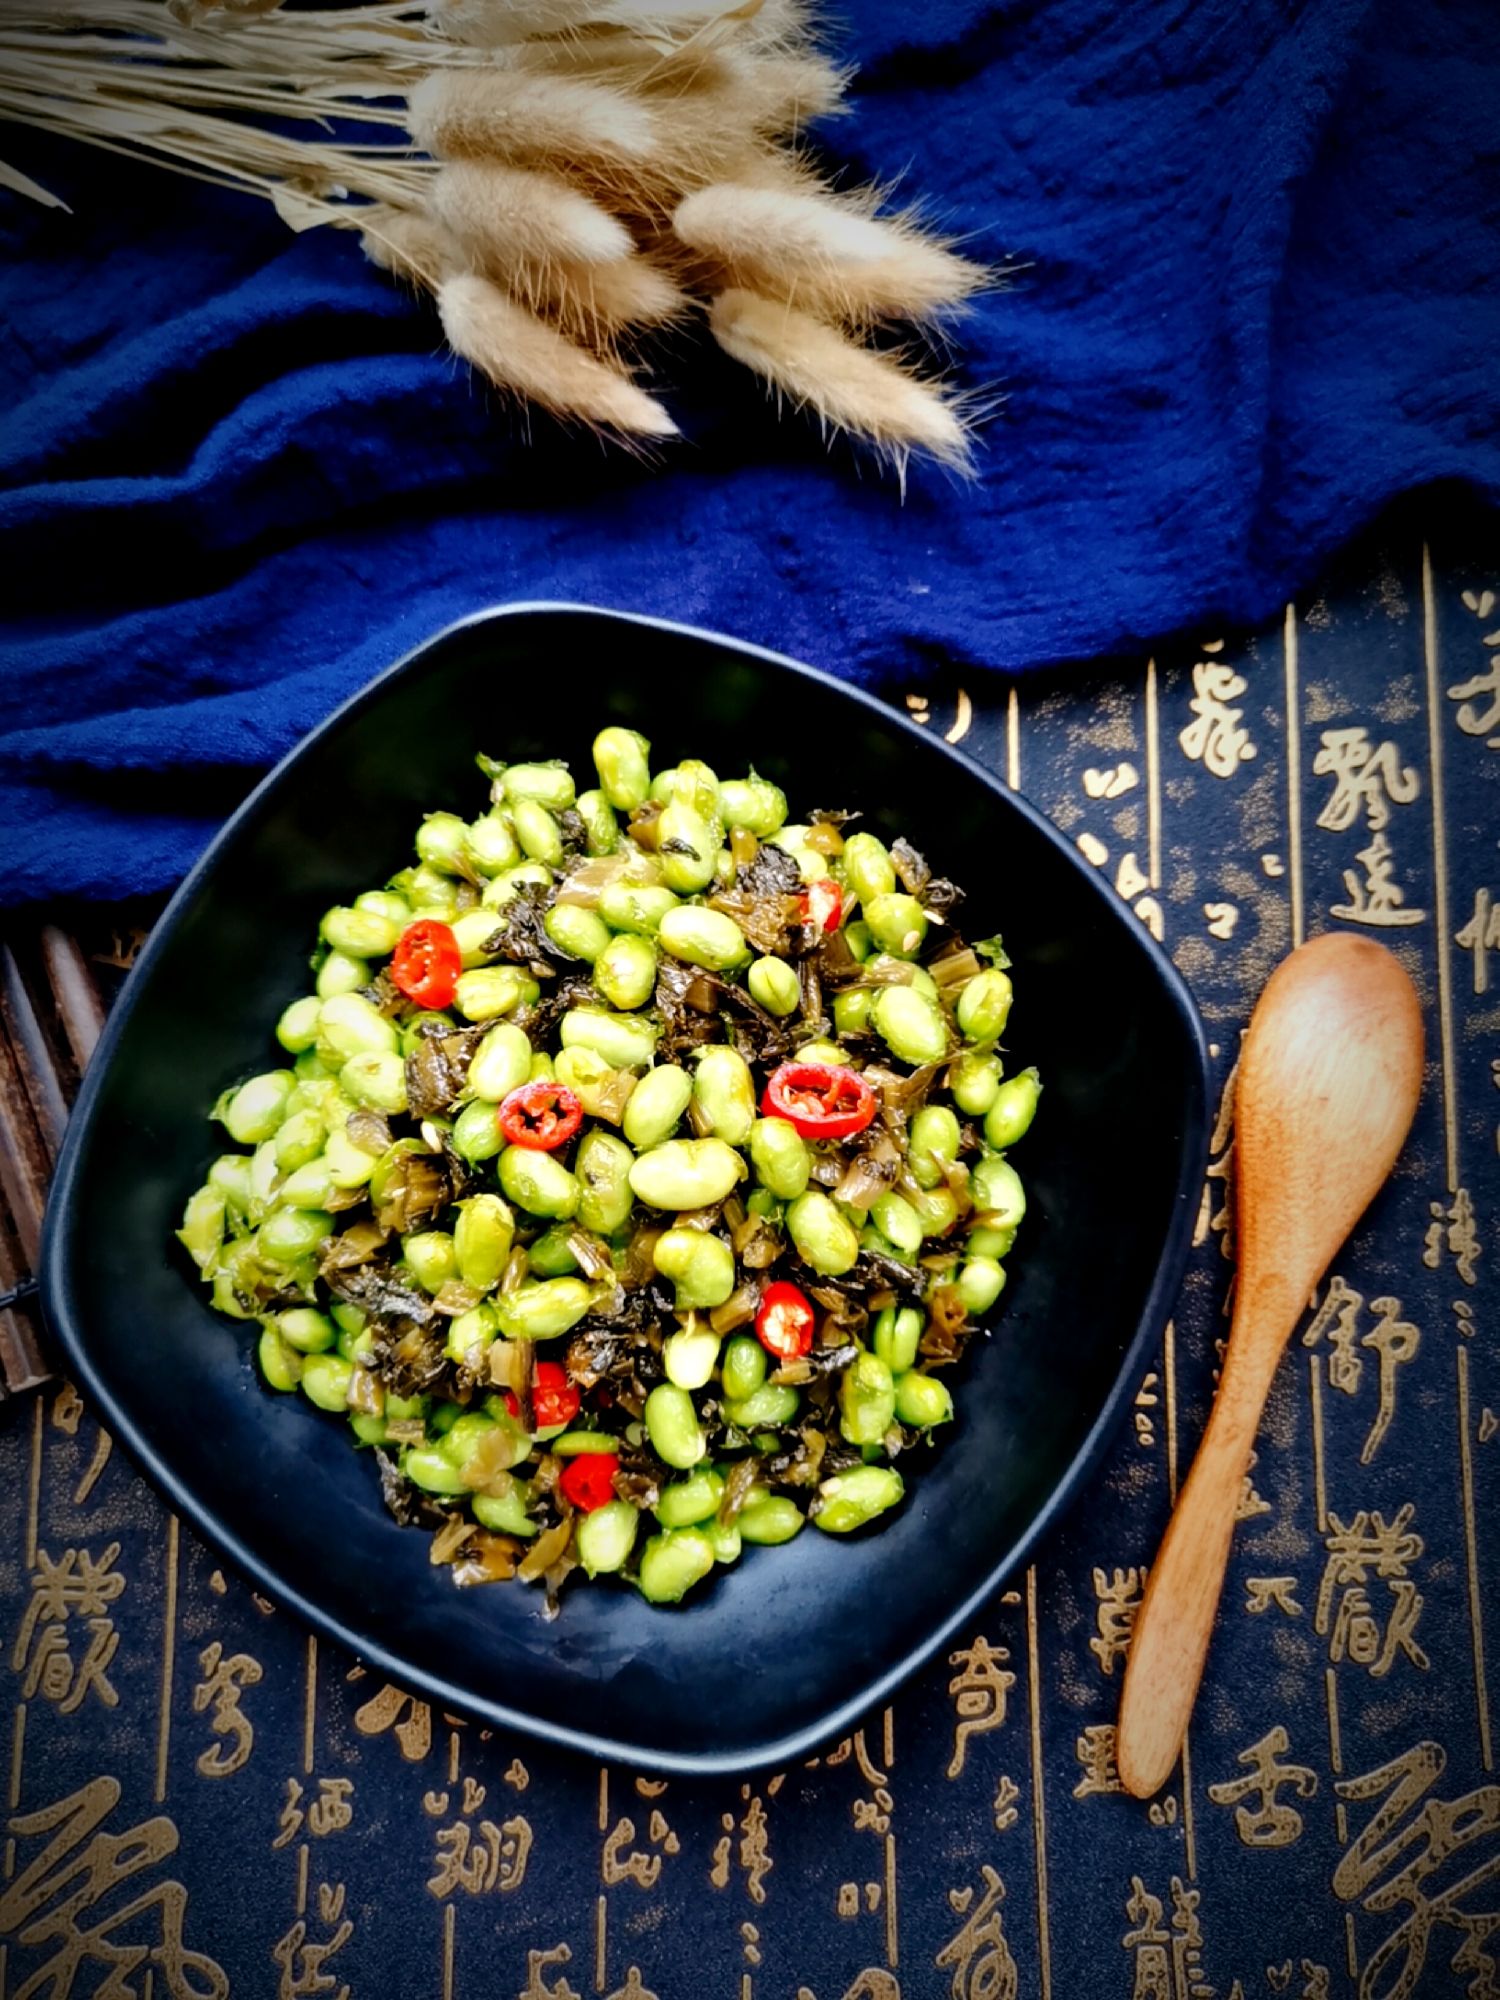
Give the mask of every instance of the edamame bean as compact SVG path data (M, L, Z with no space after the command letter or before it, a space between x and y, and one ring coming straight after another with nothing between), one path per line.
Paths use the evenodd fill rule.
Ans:
M615 1500L595 1509L577 1519L575 1546L581 1564L590 1577L618 1572L629 1558L637 1535L640 1517L636 1509L627 1502Z
M499 1127L495 1102L479 1097L464 1107L454 1122L451 1135L455 1149L470 1165L478 1165L497 1156L506 1144Z
M743 828L764 840L774 833L787 821L788 804L785 794L778 786L752 772L745 780L725 780L719 787L720 811L726 827Z
M654 936L665 914L679 906L680 898L667 886L612 881L599 892L598 911L612 927L618 931Z
M439 1449L449 1462L462 1470L478 1450L499 1427L497 1420L484 1412L470 1412L455 1419L444 1435Z
M715 1561L714 1543L702 1528L690 1527L664 1531L650 1538L642 1553L638 1575L642 1595L652 1603L676 1603L696 1584L711 1572Z
M630 811L644 804L650 793L649 742L641 733L619 726L610 726L600 731L593 742L592 754L602 791L611 806L620 811Z
M592 962L594 983L601 995L613 1008L627 1010L640 1007L650 999L655 989L658 965L657 951L647 938L631 933L614 935Z
M887 848L878 837L868 832L857 832L846 837L842 857L844 879L862 905L894 892L897 886L897 876Z
M878 894L864 905L864 917L874 942L885 952L905 960L915 959L921 950L927 931L927 916L915 897L899 892Z
M505 1268L514 1238L514 1215L506 1203L494 1194L482 1193L460 1203L452 1240L459 1279L473 1290L486 1291L497 1283Z
M704 890L715 879L715 860L721 843L716 822L697 807L691 798L678 791L664 808L657 822L659 856L666 886L682 894Z
M776 1018L784 1018L795 1012L800 1004L801 988L797 973L791 964L776 956L764 956L755 960L748 971L747 982L751 997Z
M301 1384L303 1391L316 1406L328 1412L341 1412L345 1410L353 1374L352 1364L337 1353L323 1352L307 1355L303 1362Z
M398 1054L399 1035L395 1025L361 994L351 992L336 995L323 1003L320 1013L318 1047L324 1061L336 1069L353 1056L366 1053Z
M332 1231L334 1224L332 1215L323 1210L307 1208L278 1208L266 1217L258 1230L256 1240L261 1255L273 1262L284 1265L294 1264L311 1254Z
M797 1390L789 1385L779 1385L767 1382L742 1399L726 1400L724 1413L736 1427L747 1432L780 1427L790 1422L796 1414L800 1400Z
M616 1014L593 1008L572 1008L563 1016L560 1026L560 1037L563 1048L582 1047L590 1049L616 1069L645 1068L652 1062L658 1031L652 1023L638 1015Z
M277 1070L252 1077L220 1102L216 1114L234 1140L240 1145L257 1145L272 1138L282 1121L287 1100L297 1081L291 1070Z
M844 926L843 934L845 942L855 959L862 963L870 958L874 950L874 942L867 923L861 918Z
M721 1372L722 1388L727 1401L742 1402L754 1394L765 1382L769 1366L767 1354L758 1339L748 1335L738 1334L731 1338L724 1350Z
M533 1538L538 1532L538 1524L527 1514L525 1491L520 1483L513 1483L502 1493L494 1496L478 1491L471 1498L472 1511L482 1527L492 1532L512 1535L524 1539Z
M956 1163L961 1143L961 1132L957 1116L945 1106L925 1105L913 1116L908 1129L908 1149L911 1174L921 1188L930 1190L946 1184L946 1169Z
M987 1144L1002 1152L1022 1138L1032 1124L1041 1092L1040 1078L1036 1068L1029 1068L1002 1084L985 1120L985 1137Z
M774 1495L761 1488L753 1488L737 1518L737 1525L744 1541L753 1545L774 1546L790 1542L805 1524L805 1517L792 1499L783 1495Z
M619 1449L619 1439L609 1432L581 1429L568 1431L550 1441L550 1451L563 1458L586 1455L613 1454Z
M450 1232L433 1230L412 1233L403 1239L403 1256L418 1284L431 1293L435 1293L457 1273L454 1239Z
M304 1210L327 1208L333 1194L333 1183L327 1165L319 1158L296 1169L285 1177L277 1190L277 1200L288 1207Z
M634 1198L628 1181L633 1158L629 1145L612 1134L593 1129L580 1141L573 1170L581 1191L576 1218L587 1229L606 1237L622 1227L632 1211Z
M787 1213L787 1226L801 1258L815 1271L831 1276L839 1276L850 1270L858 1259L859 1247L857 1232L826 1195L819 1191L809 1191L792 1201Z
M247 1217L253 1198L250 1180L251 1172L251 1160L242 1154L227 1154L221 1156L212 1163L206 1177L206 1186L222 1195L227 1209L239 1218Z
M537 996L537 984L514 965L503 965L462 972L456 983L454 1004L467 1021L477 1023L511 1013Z
M591 789L577 797L576 808L585 825L587 851L591 857L602 857L617 851L620 839L619 826L614 812L602 789Z
M998 1262L988 1258L970 1257L960 1268L955 1282L958 1293L971 1317L978 1318L988 1311L998 1300L1006 1281L1006 1273Z
M888 1467L865 1464L835 1475L820 1483L818 1503L811 1516L815 1525L827 1533L847 1533L856 1530L899 1503L904 1493L904 1483L900 1474Z
M277 1131L273 1141L278 1168L285 1172L291 1172L307 1165L321 1154L327 1134L324 1118L316 1110L306 1109L287 1116Z
M530 1041L524 1030L512 1023L501 1022L488 1031L472 1056L467 1077L467 1087L477 1097L493 1105L499 1103L513 1090L522 1086L529 1078L532 1049Z
M874 994L868 989L852 989L835 995L833 1006L833 1017L836 1030L841 1037L854 1037L862 1034L869 1028Z
M582 1192L577 1180L554 1155L531 1148L509 1146L500 1156L498 1174L502 1190L509 1199L529 1214L555 1219L566 1219L576 1214Z
M555 903L544 918L544 927L548 936L557 947L573 958L593 963L611 942L610 928L596 911L569 904Z
M688 1470L703 1458L707 1447L690 1394L675 1384L663 1382L652 1389L645 1402L644 1421L652 1447L665 1464L679 1470Z
M959 995L956 1012L959 1027L969 1041L981 1044L992 1044L1005 1029L1012 1002L1013 992L1011 979L1003 970L991 967L978 974L966 984Z
M270 1205L278 1173L275 1161L274 1141L266 1140L259 1145L250 1159L249 1177L252 1219L264 1213Z
M751 1130L749 1146L751 1160L760 1184L780 1200L794 1201L806 1191L811 1172L812 1156L809 1148L790 1121L774 1117L757 1119Z
M946 1236L958 1221L958 1201L949 1188L944 1184L930 1189L923 1189L906 1197L921 1221L924 1239Z
M317 1030L321 1001L314 995L294 1000L283 1012L278 1021L276 1035L283 1048L295 1055L311 1049L317 1040Z
M554 1062L554 1077L558 1083L573 1091L587 1115L617 1124L623 1112L616 1096L620 1074L592 1049L571 1046L560 1051Z
M485 1301L450 1320L445 1350L450 1358L465 1364L477 1348L482 1355L498 1334L498 1317L492 1304Z
M460 1469L452 1464L439 1448L433 1447L421 1447L407 1450L401 1459L401 1469L405 1477L426 1492L445 1497L463 1495L468 1491Z
M744 1148L756 1120L756 1098L754 1082L747 1062L735 1049L726 1045L711 1045L699 1053L693 1093L703 1116L707 1118L711 1133L734 1147Z
M495 1306L501 1331L512 1340L538 1341L553 1338L567 1331L588 1313L594 1302L593 1288L581 1279L563 1277L523 1285L499 1298Z
M571 1246L572 1223L562 1222L553 1225L529 1246L527 1254L528 1268L535 1277L546 1278L571 1276L579 1272L580 1268Z
M575 785L567 765L561 758L509 765L499 778L507 801L513 805L523 801L536 801L555 811L563 811L575 804Z
M665 1231L656 1242L653 1254L655 1270L676 1287L675 1308L680 1312L698 1309L708 1310L725 1303L735 1289L736 1273L733 1251L728 1244L700 1229L678 1228Z
M727 1566L737 1560L741 1552L742 1540L738 1527L734 1523L724 1524L715 1518L701 1525L713 1545L716 1563Z
M398 933L410 923L412 916L412 907L406 897L390 888L362 892L355 897L353 906L356 910L373 912L384 916L397 927Z
M488 879L515 865L520 858L520 850L510 823L501 813L491 812L472 822L466 830L465 853L473 872Z
M204 1271L216 1256L222 1244L226 1223L227 1205L224 1195L214 1187L206 1186L196 1191L188 1200L177 1236L200 1270Z
M404 1061L398 1054L372 1052L352 1055L339 1070L340 1089L353 1101L390 1114L406 1112L408 1102Z
M962 1112L971 1117L984 1117L992 1107L1000 1090L1003 1070L1000 1058L990 1050L966 1049L954 1064L950 1072L949 1087L955 1103Z
M877 1353L861 1352L845 1370L840 1387L841 1433L849 1443L861 1446L880 1444L894 1419L895 1391L892 1369Z
M850 1066L848 1054L837 1043L827 1040L812 1040L801 1045L796 1052L798 1062L835 1066Z
M739 925L727 914L701 905L683 904L666 912L661 919L658 931L659 942L664 949L685 962L721 971L739 967L749 962L750 952Z
M697 1525L717 1513L724 1491L724 1479L712 1468L702 1468L685 1479L672 1482L664 1488L654 1511L659 1522L667 1529Z
M462 819L450 812L439 812L425 816L415 838L416 850L422 862L430 868L449 876L461 874L465 864L467 827Z
M914 1428L929 1429L951 1420L953 1416L952 1397L946 1386L937 1378L912 1370L901 1376L896 1383L895 1413L899 1421Z
M1019 1175L1011 1163L997 1155L985 1155L974 1166L971 1176L971 1193L976 1211L986 1216L986 1227L1015 1231L1026 1213L1026 1195Z
M423 916L445 920L457 910L457 885L449 874L429 863L423 862L393 879L391 887L400 890L410 905L413 917Z
M304 1364L302 1355L289 1345L274 1326L267 1326L260 1335L257 1347L257 1358L261 1373L268 1386L281 1393L289 1393L297 1387L302 1378Z
M873 998L869 1012L872 1024L898 1059L916 1066L941 1060L948 1050L949 1038L946 1021L939 1006L911 986L891 986L880 989Z
M380 913L337 906L325 913L320 926L320 934L331 947L354 958L366 959L386 956L393 951L403 928Z
M690 1316L689 1323L671 1334L663 1343L662 1356L668 1380L679 1387L690 1390L705 1387L711 1379L718 1362L721 1339L706 1322L699 1323Z
M316 995L322 1001L355 992L369 984L372 976L369 967L364 961L351 958L340 952L330 951L319 968L315 980Z
M525 885L533 883L543 887L550 885L552 878L552 870L538 862L527 860L502 871L487 883L481 895L481 906L495 912L503 911Z
M543 804L535 800L525 799L515 804L512 813L514 832L520 848L528 858L554 870L561 867L563 860L563 847L561 830L552 812Z
M459 947L461 964L464 969L473 969L492 962L497 954L488 948L499 927L495 912L481 906L466 910L454 918L450 927L455 941Z
M726 1199L746 1172L739 1153L719 1139L709 1138L700 1140L670 1140L641 1154L630 1171L630 1185L637 1198L656 1209L681 1212L712 1206Z
M901 1376L915 1365L920 1340L924 1327L924 1314L917 1307L890 1307L883 1309L877 1316L873 1331L874 1352L894 1376Z
M910 1204L900 1195L891 1190L877 1196L870 1211L875 1224L894 1247L906 1256L914 1256L920 1250L923 1232L920 1218Z

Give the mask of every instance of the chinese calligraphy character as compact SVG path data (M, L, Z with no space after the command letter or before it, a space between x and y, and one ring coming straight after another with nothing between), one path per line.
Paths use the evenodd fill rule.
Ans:
M1017 1823L1019 1815L1017 1805L1020 1794L1017 1786L1008 1775L1002 1775L998 1782L992 1805L992 1822L997 1833L1004 1832Z
M639 1969L636 1965L632 1964L628 1969L625 1983L608 1996L608 2000L658 2000L658 1996L645 1988Z
M127 1880L133 1881L177 1850L178 1828L162 1814L121 1833L107 1833L103 1826L120 1799L121 1787L114 1778L102 1776L49 1806L10 1818L7 1831L19 1840L43 1839L47 1845L0 1893L0 1935L28 1947L57 1946L53 1956L17 1991L67 2000L83 1966L97 1967L105 1977L99 1991L127 1992L129 1978L149 1961L172 2000L226 2000L230 1981L216 1960L187 1948L183 1937L188 1893L178 1880L161 1881L101 1914L101 1908ZM149 1928L150 1938L128 1943L120 1933ZM81 1921L92 1912L98 1920L86 1929Z
M320 1794L308 1809L307 1822L310 1833L317 1838L348 1828L353 1819L353 1808L350 1802L354 1788L352 1780L345 1778L319 1778Z
M1162 1925L1163 1903L1148 1891L1139 1876L1132 1876L1132 1892L1124 1908L1131 1927L1122 1940L1122 1948L1135 1954L1131 2000L1174 2000L1171 1982L1170 1935Z
M233 1738L227 1753L224 1744L214 1743L197 1757L195 1768L203 1777L222 1778L239 1771L249 1759L254 1741L253 1726L239 1707L242 1690L262 1681L262 1668L251 1656L241 1653L224 1658L220 1642L214 1641L200 1653L200 1668L203 1677L192 1693L193 1713L202 1714L212 1705L211 1731L215 1736Z
M272 1843L272 1851L280 1850L290 1844L301 1830L306 1817L300 1803L304 1795L303 1787L295 1778L289 1777L285 1780L286 1798L278 1820L279 1833Z
M681 1850L678 1838L659 1811L653 1811L648 1831L650 1841L661 1850L655 1854L633 1852L621 1859L622 1850L634 1842L636 1835L635 1823L629 1818L622 1818L604 1842L602 1874L606 1886L617 1886L628 1879L644 1890L654 1887L660 1876L664 1855L675 1855Z
M112 1570L121 1544L111 1542L97 1559L84 1549L68 1548L55 1560L38 1548L31 1580L32 1594L19 1628L11 1660L13 1671L24 1674L20 1698L30 1700L39 1692L63 1714L75 1713L91 1689L106 1708L115 1708L120 1697L105 1673L119 1646L119 1635L107 1608L125 1592L126 1578ZM75 1614L84 1624L90 1639L83 1659L75 1666L70 1649L68 1624Z
M1348 901L1331 905L1331 914L1344 920L1378 928L1408 927L1425 921L1426 913L1423 909L1405 907L1404 893L1393 877L1393 851L1385 832L1378 832L1356 857L1366 870L1363 883L1352 869L1342 870Z
M770 1853L766 1817L760 1796L749 1798L747 1813L740 1825L739 1863L746 1876L747 1893L758 1906L766 1901L764 1878L774 1866Z
M955 1698L956 1721L953 1754L946 1772L949 1779L956 1779L964 1769L968 1740L973 1734L986 1733L1003 1724L1006 1714L1006 1698L1017 1677L1002 1664L1010 1659L1008 1648L992 1646L983 1636L977 1636L970 1647L949 1655L949 1664L960 1669L948 1685L948 1693Z
M1429 1206L1430 1222L1425 1235L1423 1261L1425 1267L1432 1270L1440 1269L1444 1246L1454 1259L1457 1274L1464 1284L1472 1287L1476 1281L1476 1265L1482 1250L1471 1197L1467 1188L1458 1188L1451 1206L1445 1208L1441 1202L1431 1202Z
M1205 661L1194 664L1192 671L1194 694L1189 706L1196 720L1179 733L1179 742L1184 753L1191 761L1200 762L1216 778L1227 779L1233 776L1240 763L1256 756L1256 747L1241 722L1243 710L1228 706L1247 692L1247 682L1229 666Z
M571 1961L571 1949L565 1942L549 1950L529 1949L527 1953L527 1983L517 2000L581 2000L579 1995L564 1975L559 1974L555 1982L545 1984L543 1975L551 1969Z
M1460 730L1471 736L1481 736L1500 727L1500 651L1491 655L1486 670L1446 690L1449 700L1463 704L1458 708L1456 718ZM1487 646L1500 646L1500 630L1484 636L1482 643ZM1489 749L1500 749L1500 734L1488 742ZM1489 707L1482 709L1477 705L1481 699L1488 699Z
M1423 1670L1431 1663L1415 1639L1415 1629L1424 1601L1406 1574L1408 1566L1424 1552L1422 1538L1409 1529L1415 1508L1407 1503L1389 1525L1380 1512L1359 1511L1348 1526L1331 1512L1326 1561L1315 1616L1315 1631L1330 1638L1330 1659L1335 1665L1347 1658L1367 1668L1373 1678L1385 1678L1400 1651ZM1383 1639L1370 1605L1366 1587L1372 1577L1385 1582L1393 1603Z
M1375 1350L1378 1357L1379 1403L1377 1414L1360 1455L1361 1464L1370 1464L1391 1425L1395 1404L1396 1370L1414 1358L1420 1345L1420 1333L1417 1327L1396 1318L1402 1307L1399 1300L1386 1297L1371 1301L1371 1309L1377 1318L1377 1325L1361 1339L1361 1346Z
M1401 765L1397 747L1389 740L1372 749L1364 726L1323 731L1312 769L1315 776L1332 776L1335 788L1318 816L1317 825L1335 833L1349 830L1363 810L1369 832L1378 833L1389 824L1391 805L1412 803L1420 794L1420 777L1414 768Z
M1111 1724L1089 1725L1076 1740L1075 1754L1085 1773L1073 1791L1074 1798L1122 1793L1123 1789L1116 1762L1116 1726Z
M1186 1888L1179 1877L1173 1876L1170 1884L1173 1910L1172 1921L1173 1938L1171 1947L1176 1991L1188 2000L1212 2000L1212 1990L1203 1979L1201 1954L1203 1937L1197 1913L1202 1891Z
M460 1889L474 1897L494 1890L504 1894L519 1888L524 1880L534 1834L528 1821L517 1816L499 1826L485 1818L474 1828L462 1818L436 1832L435 1874L425 1884L432 1895L440 1901Z
M936 1955L934 1962L939 1969L953 1968L950 1989L952 2000L1015 2000L1020 1980L1004 1931L999 1905L1006 1894L1001 1878L989 1864L981 1864L984 1893L969 1912L960 1930ZM972 1894L972 1890L957 1900L950 1891L950 1901L958 1910Z
M337 2000L349 2000L349 1987L323 1968L351 1939L355 1926L344 1914L345 1893L343 1885L319 1884L319 1915L325 1926L335 1926L331 1936L318 1943L309 1942L309 1925L300 1917L274 1946L271 1954L281 1974L276 2000L305 2000L337 1990Z
M1313 1348L1326 1336L1329 1342L1328 1377L1331 1387L1349 1396L1358 1392L1364 1365L1355 1350L1358 1315L1363 1306L1363 1296L1355 1291L1336 1273L1330 1278L1327 1292L1303 1337L1303 1346Z
M1246 1581L1248 1592L1246 1611L1257 1615L1266 1613L1273 1604L1288 1617L1301 1616L1302 1608L1296 1601L1293 1594L1297 1583L1295 1577L1248 1577Z
M1127 1652L1144 1589L1146 1571L1135 1567L1123 1571L1117 1568L1109 1577L1097 1566L1092 1573L1097 1600L1097 1634L1088 1641L1105 1674L1112 1677L1115 1661Z
M1235 1823L1240 1840L1247 1846L1265 1848L1288 1846L1298 1840L1303 1830L1303 1818L1294 1807L1279 1801L1280 1788L1290 1784L1296 1795L1306 1800L1316 1794L1318 1779L1310 1768L1277 1761L1290 1748L1286 1730L1279 1725L1239 1755L1237 1761L1249 1767L1244 1776L1208 1786L1208 1797L1220 1806L1235 1806ZM1256 1794L1260 1803L1254 1809L1241 1802Z
M386 1685L357 1710L354 1719L355 1725L361 1734L373 1736L393 1727L403 1760L422 1761L431 1745L431 1711L429 1706L390 1684Z
M1473 915L1455 935L1454 941L1459 947L1473 952L1473 990L1477 997L1486 993L1489 985L1488 956L1489 951L1500 951L1500 905L1496 904L1489 889L1483 886L1475 892Z

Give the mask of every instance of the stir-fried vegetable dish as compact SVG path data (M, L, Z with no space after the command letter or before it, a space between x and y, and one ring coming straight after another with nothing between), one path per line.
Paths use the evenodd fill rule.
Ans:
M228 1088L213 1111L233 1142L188 1201L180 1237L222 1313L256 1324L263 1380L341 1417L374 1458L385 1503L400 1522L427 1525L456 1582L541 1581L549 1614L569 1573L623 1576L653 1603L674 1603L749 1545L860 1530L901 1503L906 1476L955 1411L946 1376L1000 1296L1026 1197L1008 1153L1032 1123L1041 1085L1033 1068L1007 1075L1000 1050L1013 992L999 939L966 945L956 925L963 894L902 838L888 846L844 811L815 810L791 824L783 791L759 776L724 780L695 760L652 774L644 737L609 726L593 742L598 784L579 795L565 763L480 761L491 803L476 820L436 811L416 831L416 864L323 916L312 992L288 1005L275 1031L289 1062Z

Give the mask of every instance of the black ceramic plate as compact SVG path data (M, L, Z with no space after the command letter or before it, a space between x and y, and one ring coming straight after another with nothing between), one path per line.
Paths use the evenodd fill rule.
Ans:
M286 759L237 813L174 898L112 1015L69 1129L49 1211L43 1276L46 1313L93 1404L195 1527L274 1597L377 1668L437 1702L598 1755L667 1770L726 1772L790 1759L844 1730L963 1626L1089 1477L1160 1332L1178 1282L1206 1153L1206 1068L1201 1032L1185 986L1136 920L1043 818L964 757L867 697L791 661L706 633L585 608L527 605L471 620L441 635L358 694ZM278 1012L308 985L307 954L323 909L404 866L423 810L480 808L476 749L513 760L560 754L587 771L592 734L607 721L642 728L660 765L697 754L727 774L753 764L785 787L795 807L851 806L887 839L902 831L970 891L965 933L1004 932L1018 991L1008 1043L1046 1079L1041 1113L1019 1156L1031 1201L992 1336L977 1340L955 1383L959 1418L885 1530L849 1541L806 1532L789 1548L753 1550L679 1610L654 1609L625 1587L568 1587L557 1622L544 1622L538 1592L516 1585L460 1590L429 1564L427 1534L398 1529L383 1510L371 1457L351 1450L347 1428L258 1383L246 1327L213 1314L171 1234L222 1137L205 1114L225 1084L266 1065Z

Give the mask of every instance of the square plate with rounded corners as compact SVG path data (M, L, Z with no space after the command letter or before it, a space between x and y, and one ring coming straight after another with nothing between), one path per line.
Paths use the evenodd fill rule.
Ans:
M85 1393L178 1509L261 1588L378 1669L438 1703L599 1756L672 1771L731 1772L791 1759L841 1732L937 1650L1027 1554L1095 1467L1163 1325L1181 1274L1206 1155L1207 1067L1199 1020L1182 981L1130 911L1038 813L968 759L866 695L788 659L702 631L585 607L527 604L475 617L441 634L361 691L287 756L230 821L173 898L112 1014L69 1129L47 1218L44 1305ZM1018 990L1008 1045L1045 1077L1042 1111L1018 1158L1031 1200L993 1332L976 1340L955 1382L959 1417L883 1531L845 1541L806 1530L790 1547L753 1550L678 1610L655 1609L623 1587L570 1587L552 1624L536 1591L518 1585L460 1590L428 1562L428 1535L397 1528L381 1505L374 1465L337 1423L260 1385L245 1326L214 1314L171 1237L184 1201L222 1144L206 1113L225 1084L266 1066L273 1022L309 983L307 954L323 910L402 868L423 811L483 808L476 750L513 760L562 754L587 771L592 734L607 721L643 729L659 765L697 754L726 774L753 765L785 787L796 811L849 806L887 840L901 831L969 891L964 934L1004 933Z

